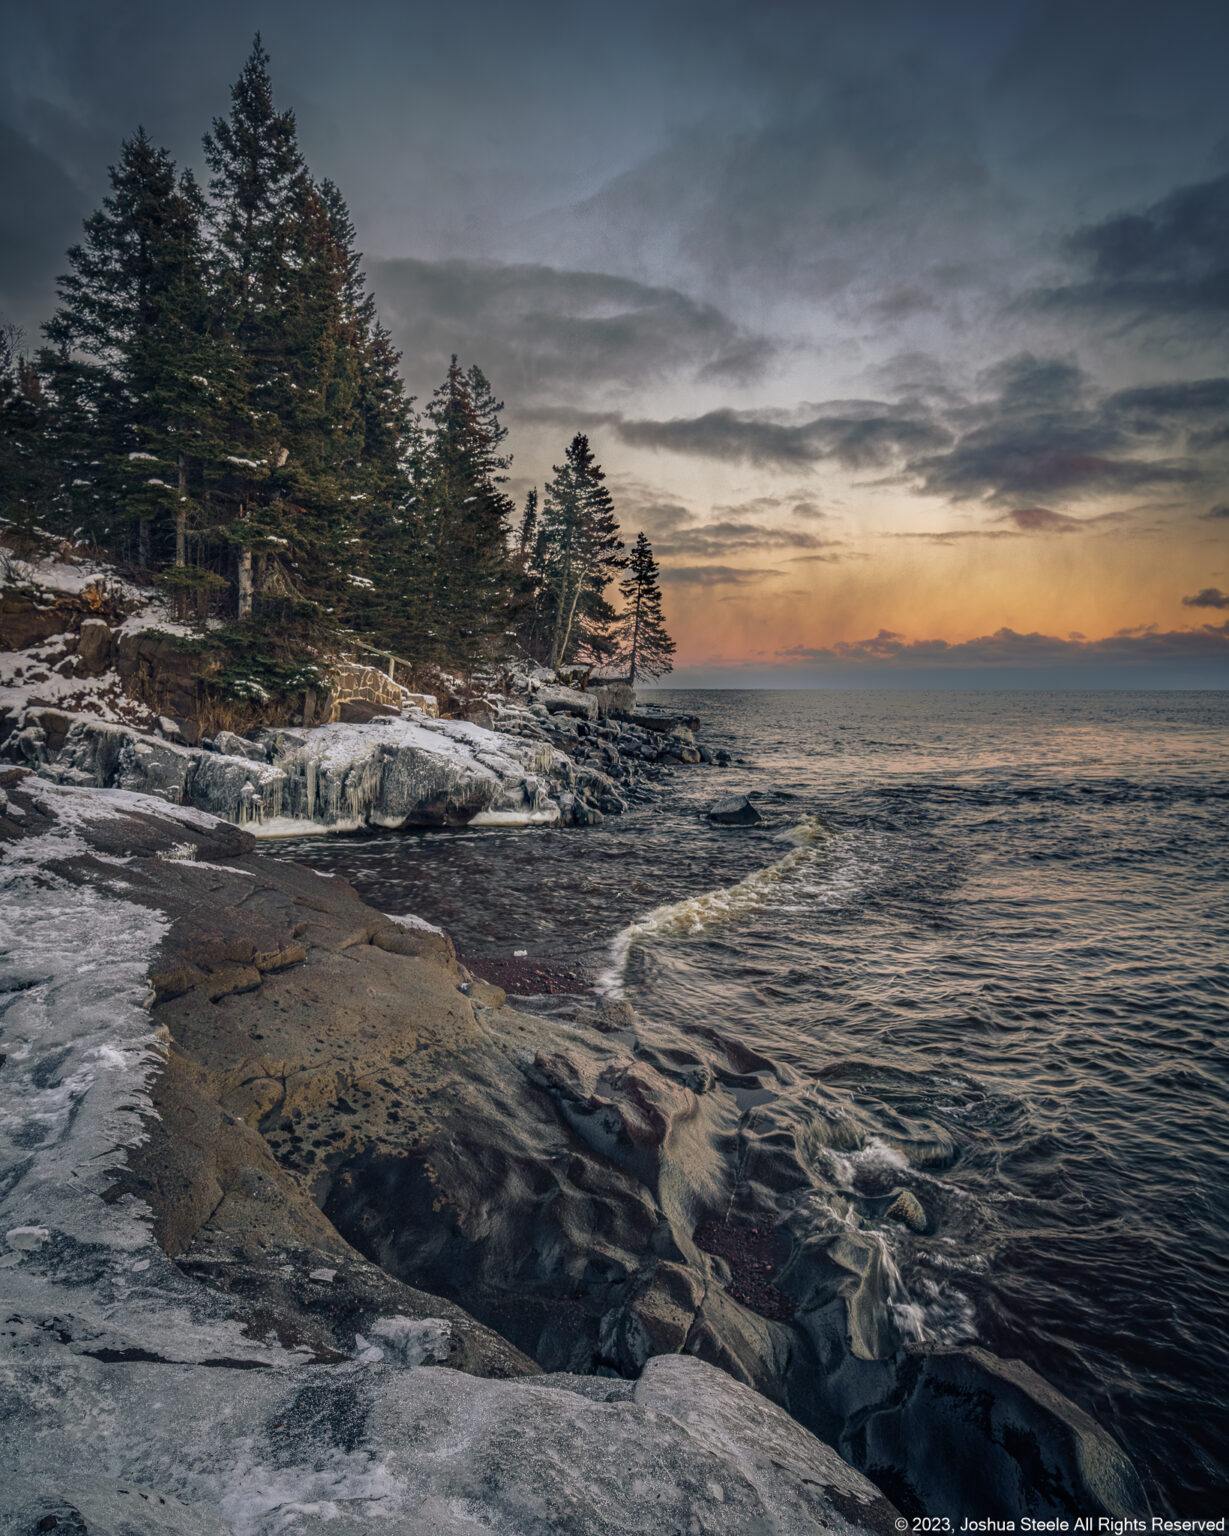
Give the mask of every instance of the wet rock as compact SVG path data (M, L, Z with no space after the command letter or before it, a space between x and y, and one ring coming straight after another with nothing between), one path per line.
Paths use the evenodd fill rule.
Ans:
M900 1190L887 1208L885 1214L888 1218L899 1222L918 1233L926 1232L928 1224L926 1213L917 1197L907 1190Z
M732 795L713 803L708 812L709 819L717 824L745 826L759 824L762 820L761 815L746 795Z
M895 1318L900 1284L883 1232L817 1228L807 1214L818 1148L859 1146L856 1127L839 1117L783 1118L789 1073L714 1024L685 1031L619 1011L617 1031L512 1011L471 978L468 998L443 936L401 926L364 905L347 885L252 853L249 837L228 824L172 820L165 808L138 813L121 797L104 820L80 823L90 851L55 867L58 879L92 881L95 853L122 853L130 862L105 866L108 887L159 909L170 925L154 975L152 1016L169 1054L151 1089L163 1119L151 1122L117 1195L137 1195L154 1211L159 1236L182 1270L219 1289L253 1337L275 1336L329 1372L330 1401L351 1367L337 1360L385 1314L445 1322L463 1370L636 1371L666 1351L704 1360L781 1404L877 1478L900 1506L948 1515L1142 1511L1138 1480L1117 1446L1086 1415L1023 1368L972 1347L932 1351L903 1343ZM5 787L37 837L64 789L22 777ZM74 1355L72 1382L56 1381L79 1425L94 1366ZM275 1423L286 1403L262 1399L260 1423ZM169 1367L128 1364L124 1371L157 1371L164 1406ZM398 1374L388 1360L369 1366L385 1384ZM612 1415L636 1406L617 1401L592 1405ZM732 1531L732 1482L720 1479ZM407 1432L394 1415L379 1439ZM409 1368L401 1377L457 1375Z
M990 1518L1068 1518L1076 1514L1129 1518L1147 1514L1148 1506L1137 1472L1120 1448L1096 1422L1019 1361L1003 1361L981 1348L912 1350L900 1371L897 1400L867 1418L842 1446L876 1465L908 1468L888 1479L888 1491L904 1506L955 1519L972 1507Z

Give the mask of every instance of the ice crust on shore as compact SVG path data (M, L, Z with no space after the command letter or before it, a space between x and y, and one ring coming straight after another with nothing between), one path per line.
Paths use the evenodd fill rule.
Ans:
M648 1534L666 1528L739 1532L831 1530L838 1536L866 1536L855 1511L882 1506L877 1491L780 1411L698 1361L685 1361L682 1378L657 1383L652 1401L604 1403L528 1379L498 1382L431 1367L448 1353L448 1322L388 1315L370 1323L352 1361L321 1366L295 1350L243 1336L226 1296L186 1277L155 1244L145 1207L130 1197L110 1202L106 1194L127 1149L138 1141L161 1045L146 1008L148 972L168 925L163 913L120 896L89 869L91 825L126 815L155 815L174 833L213 828L212 818L119 791L70 788L23 779L35 808L54 817L49 830L11 842L0 879L0 990L4 1091L0 1104L0 1275L6 1314L0 1334L0 1396L22 1406L6 1423L5 1477L0 1481L0 1529L24 1530L62 1513L65 1527L166 1536L361 1536L375 1523L418 1536L500 1529L513 1536L549 1529ZM687 1423L686 1406L698 1395L740 1393L734 1431L719 1448ZM761 1467L757 1445L766 1412L804 1470L783 1475ZM803 1473L835 1462L844 1499L836 1512Z
M462 721L437 721L415 710L410 717L378 718L364 725L335 724L300 730L266 730L259 745L233 740L223 744L246 747L245 753L190 748L114 723L81 716L72 721L62 748L52 751L36 718L13 734L6 751L22 758L43 777L68 785L115 787L158 797L170 804L192 806L268 837L432 824L531 825L558 822L561 810L548 789L571 781L572 769L566 757L548 744L508 736Z

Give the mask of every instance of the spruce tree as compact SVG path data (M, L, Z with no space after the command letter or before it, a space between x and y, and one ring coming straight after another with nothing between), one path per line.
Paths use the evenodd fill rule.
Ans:
M496 400L482 371L476 366L463 370L454 354L445 380L435 391L425 410L428 432L416 473L415 493L421 510L423 575L420 620L423 652L469 667L505 651L514 610L514 576L506 546L512 503L502 488L510 461L500 450L507 432L498 419L503 403Z
M285 313L295 278L296 239L302 244L307 172L298 147L294 113L275 110L267 56L258 33L248 59L232 90L230 115L215 119L203 142L210 178L209 217L218 300L227 337L239 359L227 428L230 471L217 492L228 507L226 534L237 558L238 617L243 621L253 615L259 561L289 547L275 474L284 467L292 451L281 419L292 384Z
M110 171L111 192L85 225L85 240L69 250L70 271L59 280L60 306L44 332L52 345L39 360L55 406L56 446L63 464L68 514L94 536L119 545L136 530L135 558L145 567L186 564L186 531L191 502L190 463L214 459L218 448L216 390L226 372L213 355L200 194L190 175L177 176L171 157L139 130Z
M58 477L49 454L49 412L36 368L21 349L21 336L14 327L0 327L0 521L9 537L22 552L34 553L52 543L55 536L55 507Z
M568 446L563 464L553 468L554 478L545 486L542 522L542 554L550 629L549 666L557 669L583 644L601 650L603 635L614 616L602 594L623 562L623 547L604 473L592 452L586 435L577 433Z
M628 668L628 683L634 688L638 677L658 677L670 672L676 647L666 630L662 609L658 567L653 556L650 542L641 530L628 558L627 573L619 585L625 607L619 624L617 653L621 663Z

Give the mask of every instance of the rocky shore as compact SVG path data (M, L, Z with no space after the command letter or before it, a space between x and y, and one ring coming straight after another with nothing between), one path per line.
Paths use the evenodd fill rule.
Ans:
M24 568L24 581L0 585L0 758L67 785L128 790L207 812L266 836L332 831L466 825L592 825L642 799L673 765L729 762L695 740L696 719L636 707L635 692L621 684L575 688L549 669L520 667L500 676L501 689L450 701L443 719L436 696L417 693L376 667L341 659L333 668L329 685L305 690L296 707L264 710L265 723L245 732L207 727L201 701L211 663L205 638L189 635L168 618L159 594L136 589L88 563Z
M3 979L0 1255L7 1319L0 1342L13 1475L0 1497L7 1530L529 1533L887 1531L898 1515L1138 1515L1145 1507L1138 1477L1109 1435L1020 1364L976 1348L925 1348L902 1338L872 1233L804 1232L786 1197L809 1154L806 1136L834 1145L850 1129L814 1121L802 1137L738 1099L776 1070L721 1029L649 1028L624 1003L548 1020L509 1007L503 991L459 964L448 936L410 917L391 918L361 903L352 888L280 860L263 859L242 827L140 795L9 772L2 779L5 921L14 937ZM528 753L559 752L555 737L594 718L543 703L506 722ZM599 756L612 737L576 730L576 746ZM906 1189L883 1201L910 1218Z
M696 745L691 722L666 714L602 711L596 695L555 686L517 700L491 698L464 719L443 719L407 699L401 711L371 714L364 722L340 722L305 728L261 728L245 738L226 730L189 746L177 724L166 718L157 733L36 702L0 707L0 756L64 785L129 790L208 812L264 836L378 828L474 825L591 825L627 810L671 764L728 762L728 755Z

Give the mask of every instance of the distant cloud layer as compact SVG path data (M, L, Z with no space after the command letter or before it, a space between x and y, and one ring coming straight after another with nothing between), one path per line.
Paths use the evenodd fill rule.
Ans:
M1064 638L1038 633L1019 633L1009 628L962 642L949 642L943 639L909 640L900 634L884 629L868 639L818 648L796 646L776 652L777 661L793 666L851 665L873 667L951 666L992 668L1093 662L1148 663L1163 661L1221 660L1229 664L1229 622L1219 626L1203 625L1195 629L1162 631L1150 625L1092 641L1075 635Z
M1195 594L1183 597L1182 602L1184 607L1211 609L1229 609L1229 593L1224 592L1217 588L1208 587Z

